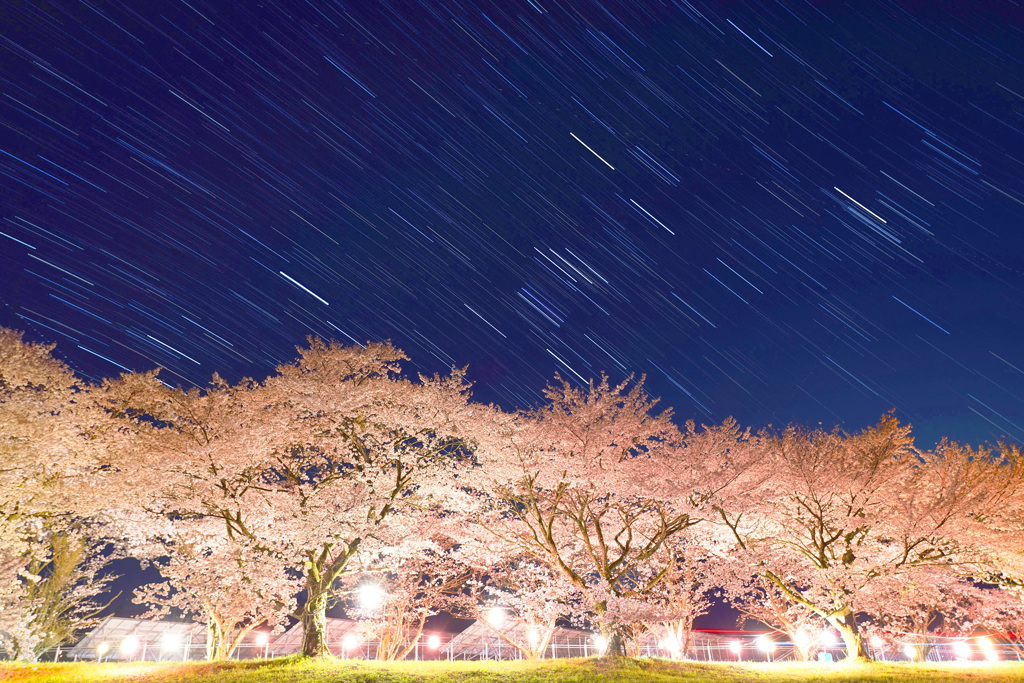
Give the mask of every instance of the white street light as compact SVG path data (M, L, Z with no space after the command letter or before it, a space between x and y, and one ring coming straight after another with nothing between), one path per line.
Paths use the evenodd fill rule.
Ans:
M495 606L488 610L487 619L488 624L497 629L502 627L505 622L505 611L500 607Z
M441 637L435 634L428 637L427 644L430 649L438 649L441 644Z
M180 647L181 643L180 635L174 632L167 631L161 637L161 650L167 651L168 650L175 650Z
M120 649L122 656L130 658L138 651L139 645L139 639L133 635L129 635L122 640L120 647Z
M810 637L806 630L801 628L796 631L793 637L795 645L799 648L804 648L810 644Z
M103 656L108 652L110 647L108 643L102 642L97 645L96 649L97 655L99 660L102 661Z
M757 647L762 651L769 654L775 651L776 645L774 641L767 636L761 636L757 638Z
M917 658L918 654L917 648L913 645L908 643L904 645L903 650L904 653L907 658L913 660Z
M342 654L343 658L348 658L351 652L357 648L359 644L358 638L353 634L347 634L342 641Z
M358 600L360 608L367 611L372 611L382 607L386 599L386 593L381 585L374 583L365 583L360 586L358 590Z
M734 640L729 642L729 650L739 659L741 655L743 647L742 643L738 640Z
M605 636L598 634L593 637L593 643L599 655L603 655L608 647L608 640Z

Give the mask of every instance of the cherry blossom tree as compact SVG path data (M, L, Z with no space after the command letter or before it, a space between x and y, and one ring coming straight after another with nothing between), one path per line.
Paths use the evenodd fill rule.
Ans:
M464 602L463 588L473 571L461 562L453 540L430 532L423 518L419 525L411 524L416 533L410 535L404 544L397 544L385 548L367 561L360 557L359 570L352 569L344 580L346 593L345 610L347 615L362 622L366 634L377 643L376 659L388 661L402 660L415 650L420 642L427 619L444 611L457 611L454 606Z
M135 602L151 606L149 617L163 616L173 610L180 614L198 617L207 624L207 656L209 660L226 660L251 631L264 625L280 631L287 616L295 611L296 597L302 587L300 577L275 555L264 552L241 539L227 539L222 523L212 519L175 519L175 536L149 539L160 548L148 553L159 558L153 561L166 581L144 585L135 591Z
M466 408L467 394L462 372L413 382L398 375L404 354L385 343L350 348L312 339L295 362L278 367L277 374L260 383L246 380L233 387L216 377L206 391L169 389L152 375L124 378L108 387L116 400L135 404L123 413L131 419L135 445L147 455L144 459L124 457L123 467L132 467L150 496L152 510L165 515L200 515L221 520L227 535L296 569L303 576L306 599L300 615L304 631L303 653L310 656L327 655L325 611L340 577L363 546L384 542L391 513L405 507L443 505L462 458L462 440L455 415Z
M644 392L642 383L624 382L612 387L606 378L579 389L560 379L546 390L547 403L534 411L512 415L496 413L479 438L480 487L489 493L489 506L476 519L510 553L531 556L580 591L593 591L593 615L607 635L610 656L624 653L621 615L610 612L604 594L620 600L642 596L664 581L675 561L667 541L702 520L715 496L732 484L749 459L745 435L732 423L697 431L691 423L682 434L671 421L671 411L654 412L656 402Z
M489 628L505 643L517 650L524 659L533 660L543 658L560 623L586 624L585 617L588 611L583 594L561 575L527 555L500 555L491 557L489 562L477 567L477 577L467 583L466 600L461 603L462 609L453 611L456 615L475 619Z
M723 563L722 548L718 547L715 539L696 533L698 527L693 527L689 532L673 540L673 551L674 561L664 579L645 599L648 607L639 614L644 630L656 634L659 640L675 659L686 657L691 648L693 628L696 619L708 613L721 584Z
M747 506L730 511L720 508L721 519L756 564L756 572L797 604L815 612L842 635L849 659L868 657L857 621L858 600L871 587L920 566L946 566L967 561L970 550L961 533L975 523L972 519L991 503L992 484L1010 469L1000 471L992 462L971 457L967 451L945 444L931 454L914 450L909 429L889 414L876 426L853 435L792 427L776 438L765 436L762 465L766 473L765 484L752 497Z
M72 640L95 622L98 614L110 604L116 595L104 601L97 597L110 590L110 584L119 577L108 571L109 565L119 554L104 541L96 540L86 529L73 527L39 535L41 550L32 554L21 572L22 582L16 598L1 606L4 611L10 610L8 631L0 632L0 645L12 659L35 660L45 652Z
M25 342L20 332L0 328L0 630L8 633L5 643L19 642L19 656L31 658L54 637L79 623L92 608L92 598L105 587L102 581L91 583L100 568L85 555L94 545L83 534L85 521L102 511L106 461L101 434L111 426L105 413L94 404L90 385L76 377L66 365L51 356L53 347Z
M922 660L926 658L936 644L931 636L934 631L940 630L946 633L955 633L970 629L983 604L992 598L994 589L980 587L958 576L947 568L931 566L920 566L911 569L890 581L872 587L860 602L861 608L880 626L889 631L906 634L916 643Z
M735 588L727 593L727 599L741 614L739 622L740 628L752 620L785 634L794 647L794 651L799 661L808 661L812 659L818 643L817 635L826 622L818 614L797 602L775 584L761 576L748 574L752 565L744 564L745 580L730 583Z

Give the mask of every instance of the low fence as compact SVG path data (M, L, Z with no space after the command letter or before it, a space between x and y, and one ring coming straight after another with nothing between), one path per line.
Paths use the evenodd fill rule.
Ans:
M866 647L871 657L880 661L918 661L941 662L968 661L1024 661L1024 643L992 636L966 637L924 637L909 634L870 639ZM752 662L795 661L801 659L795 645L773 634L744 632L714 633L694 632L694 644L683 654L665 642L652 640L638 650L639 657L708 662ZM110 633L111 638L94 642L88 647L56 648L43 654L41 661L199 661L208 658L205 642L170 642L128 635L119 638ZM464 634L425 634L409 653L406 661L466 661L523 659L523 655L518 649L494 637L467 638ZM601 655L600 639L588 634L567 642L552 642L543 654L544 659L580 658ZM273 642L268 637L264 642L258 634L251 642L244 642L232 652L230 659L239 660L265 659L295 653L275 651ZM343 659L374 659L377 648L377 641L356 641L349 638L331 645L332 654ZM846 653L840 644L816 644L809 649L811 658L820 661L839 661Z

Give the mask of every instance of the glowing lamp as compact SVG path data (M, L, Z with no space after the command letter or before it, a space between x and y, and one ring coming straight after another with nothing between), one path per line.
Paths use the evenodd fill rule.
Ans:
M358 591L358 601L361 609L368 611L372 611L381 607L384 603L386 598L386 594L384 590L379 584L373 583L367 583L361 585Z
M909 644L904 645L903 650L904 653L907 658L912 660L917 658L918 652L917 648L913 645L908 643Z
M957 641L952 645L954 653L958 658L967 659L971 657L971 649L969 644L964 641Z
M776 645L772 639L766 636L762 636L757 639L757 646L761 651L769 654L775 651Z
M492 607L487 614L487 621L493 628L499 628L505 624L505 611L500 607Z
M596 649L600 654L604 654L608 646L608 640L605 636L601 635L595 635L593 638L593 643Z
M161 637L161 648L164 650L172 650L177 649L180 645L180 638L179 634L172 632L165 632Z
M539 643L540 639L540 635L539 631L535 628L530 628L527 633L527 637L528 641L531 646L535 646Z
M96 650L98 656L102 658L109 650L110 648L109 644L105 642L102 642L97 645Z
M741 642L737 640L734 640L729 643L729 649L733 654L738 655L741 653L743 646Z
M428 637L427 644L430 649L438 649L441 644L441 638L436 634Z
M835 646L837 642L837 638L834 632L827 629L821 632L820 640L821 644L827 647Z
M139 647L139 641L137 637L131 635L124 638L121 643L120 648L122 655L130 657L138 651Z
M879 649L883 648L885 643L882 638L877 635L873 635L870 639L870 643L873 648Z
M801 648L806 647L810 642L810 637L808 633L802 628L797 630L793 637L794 641L794 644Z
M269 635L265 632L260 632L256 637L256 644L262 647L265 646L269 643Z
M346 650L350 650L358 646L359 642L358 638L354 634L349 634L344 637L342 644Z

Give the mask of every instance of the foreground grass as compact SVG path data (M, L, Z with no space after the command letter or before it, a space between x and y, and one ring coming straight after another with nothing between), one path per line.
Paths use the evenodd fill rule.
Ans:
M992 664L975 663L919 664L877 662L857 665L804 663L742 664L675 662L652 660L610 662L592 659L578 659L537 662L421 662L383 663L346 660L315 661L289 658L266 661L211 663L122 663L0 664L0 683L53 683L60 682L105 683L120 681L139 683L411 683L672 683L735 682L778 683L803 681L845 683L890 682L1018 682L1024 680L1024 664L1007 662Z

